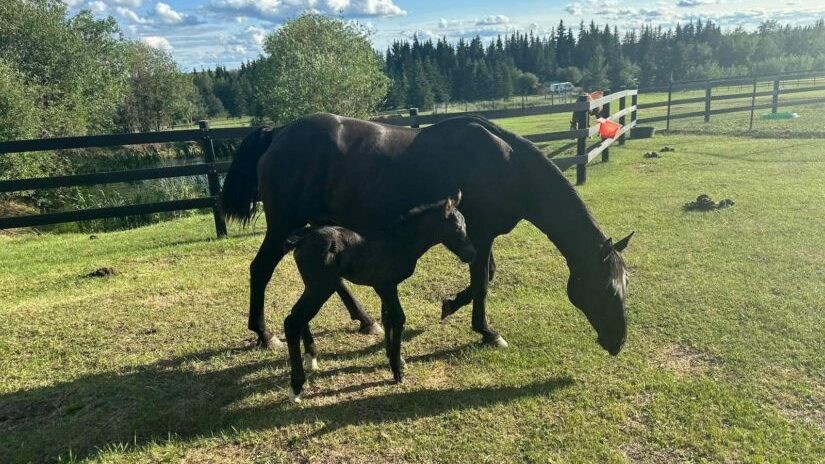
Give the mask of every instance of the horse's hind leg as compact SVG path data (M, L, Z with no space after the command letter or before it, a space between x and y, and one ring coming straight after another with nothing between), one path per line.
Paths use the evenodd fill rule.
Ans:
M472 302L472 287L468 286L457 294L453 300L444 299L442 303L442 307L441 320L445 319L457 311L462 307ZM488 281L492 281L494 277L496 269L496 266L492 251L491 251L489 262L489 277Z
M359 332L363 334L378 335L382 334L383 330L379 324L369 316L363 306L355 297L342 281L336 291L350 314L351 320L356 320L360 322Z
M276 267L284 256L283 243L291 230L301 225L280 227L274 224L269 227L258 252L250 265L250 303L248 328L257 334L257 346L264 348L273 348L282 347L283 343L267 329L265 319L265 312L264 308L266 287L270 280Z

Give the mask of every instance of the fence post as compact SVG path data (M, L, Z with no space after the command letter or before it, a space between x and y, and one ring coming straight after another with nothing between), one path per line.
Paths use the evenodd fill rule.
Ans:
M410 123L410 127L413 128L419 128L418 117L418 108L409 108Z
M705 94L705 98L704 121L706 123L710 122L711 101L712 85L709 83L706 88Z
M219 197L221 190L219 178L216 170L214 164L216 160L213 142L209 134L209 120L200 120L199 125L202 135L201 140L205 161L210 164L210 168L207 174L209 193L215 199L215 203L213 207L213 213L216 231L218 238L226 237L227 233L227 228L222 213L219 208Z
M577 166L577 185L583 185L586 181L586 168L587 164L586 157L587 156L586 145L588 134L586 133L577 138L577 157L581 157ZM589 121L589 113L587 109L585 109L574 112L574 118L576 121L576 128L587 132ZM578 97L577 102L588 106L588 95L582 95ZM581 158L585 158L582 162Z
M631 107L634 107L633 111L631 111L631 124L635 124L637 120L638 116L637 114L638 110L638 87L637 87L634 92L631 98Z
M603 110L599 117L609 119L611 112L611 105L609 101L603 105ZM609 146L603 150L602 155L602 162L609 162ZM611 94L611 89L605 89L603 93L605 97Z
M671 107L672 97L673 80L671 75L668 87L668 102L667 106L666 127L666 131L669 131L670 129Z
M754 78L751 104L750 115L749 132L753 130L755 105L757 89L757 78Z
M625 110L626 106L626 94L623 93L627 90L624 86L620 88L623 94L619 100L619 111L621 112ZM623 133L619 138L619 144L620 146L625 144L626 133ZM626 120L624 113L619 119L619 124L624 127Z
M778 109L778 104L780 88L779 85L779 79L775 79L773 84L772 105L772 113L776 113Z

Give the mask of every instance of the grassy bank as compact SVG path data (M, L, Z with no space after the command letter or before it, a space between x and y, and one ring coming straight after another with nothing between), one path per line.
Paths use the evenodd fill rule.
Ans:
M113 462L449 462L670 462L674 461L809 462L825 461L825 345L822 335L825 324L825 251L816 238L825 227L825 162L816 141L673 136L630 143L613 151L612 162L591 166L588 185L578 188L607 232L615 236L638 232L626 255L631 271L628 347L617 359L600 350L584 317L567 302L564 292L566 268L556 249L528 223L495 242L499 270L489 296L491 322L511 342L510 350L498 351L479 347L466 310L439 324L439 300L462 288L468 279L464 267L440 248L427 253L415 276L401 287L409 334L403 348L408 364L408 381L402 386L391 385L380 340L357 334L338 300L329 302L315 321L322 370L310 376L305 404L297 407L286 403L288 375L285 353L247 349L246 317L248 264L261 240L262 222L249 231L232 230L228 240L214 240L210 216L201 216L90 238L82 234L0 237L0 462L25 462L61 458ZM301 289L289 257L278 270L268 295L269 321L276 328ZM680 206L702 193L735 199L734 208L714 213L685 213ZM643 159L641 154L668 144L678 150L660 159ZM104 265L116 268L117 276L90 279L84 275ZM368 290L356 288L372 314L378 315L378 301Z

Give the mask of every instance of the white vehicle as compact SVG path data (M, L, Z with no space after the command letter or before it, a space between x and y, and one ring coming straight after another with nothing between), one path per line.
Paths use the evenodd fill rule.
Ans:
M574 84L570 82L561 82L557 83L553 83L549 85L549 91L553 93L568 93L572 92L575 88Z

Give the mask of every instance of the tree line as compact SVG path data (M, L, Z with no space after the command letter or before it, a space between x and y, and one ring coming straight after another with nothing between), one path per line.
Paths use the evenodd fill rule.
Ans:
M429 108L433 103L498 99L540 91L543 87L529 83L571 82L589 90L630 86L649 87L667 84L669 80L690 80L825 69L825 21L821 20L810 26L781 26L775 21L764 21L755 32L740 28L724 31L714 22L697 20L668 29L651 26L620 33L616 27L580 23L576 32L561 21L546 38L519 31L504 37L500 36L485 45L480 37L451 43L445 39L396 41L385 52L385 71L392 81L386 101L388 107L416 106Z
M480 37L452 42L445 39L417 39L395 41L382 55L384 72L389 79L389 88L380 105L386 109L408 107L430 108L437 103L506 99L515 96L547 91L545 84L556 82L570 82L589 90L638 86L644 88L666 85L670 79L687 80L773 74L825 69L825 20L806 26L780 25L774 21L765 21L754 32L739 28L726 31L713 22L697 20L668 29L651 26L620 33L615 26L580 23L577 28L568 27L562 20L546 37L520 32L497 37L486 44ZM217 98L223 105L209 104L210 114L247 114L260 119L264 114L254 98L262 69L267 57L245 63L239 71L221 68L193 73L205 101ZM247 100L240 100L233 95L244 94Z

